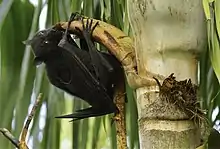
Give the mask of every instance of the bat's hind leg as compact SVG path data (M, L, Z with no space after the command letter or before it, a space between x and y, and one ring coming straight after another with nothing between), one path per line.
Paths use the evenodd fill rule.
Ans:
M70 27L70 25L72 21L82 19L82 16L77 12L73 13L72 13L69 19L67 28L66 28L65 32L61 41L63 42L68 41L68 31ZM61 45L60 47L62 47Z
M74 121L82 119L91 117L95 117L104 115L109 114L114 112L115 111L110 109L108 110L100 110L100 107L99 109L95 109L92 107L89 108L80 110L78 110L74 113L67 115L58 116L55 118L71 118L73 122Z
M91 19L87 18L85 23L85 19L81 18L82 28L82 34L88 47L88 49L94 69L95 70L96 78L101 81L103 80L102 76L103 72L102 72L104 67L107 70L105 71L112 72L114 70L112 66L103 56L96 48L93 41L92 40L92 35L95 29L99 24L99 23L97 20L96 23L93 23L93 19ZM78 29L79 31L81 30L79 29Z

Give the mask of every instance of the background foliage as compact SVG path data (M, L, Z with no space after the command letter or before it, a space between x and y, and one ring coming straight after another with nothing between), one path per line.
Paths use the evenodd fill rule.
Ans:
M12 131L15 136L19 137L20 131L23 125L24 120L38 93L43 92L43 102L33 121L29 139L29 146L38 149L52 148L54 149L63 148L84 149L107 148L116 149L115 127L109 123L111 116L107 116L99 118L93 118L72 123L67 120L60 120L54 119L55 116L70 112L87 105L78 100L74 100L66 94L50 85L45 74L44 65L37 68L33 65L33 57L30 47L26 47L21 42L27 39L31 38L36 31L49 27L60 20L64 21L68 20L70 13L77 11L91 17L105 21L116 26L121 29L130 36L130 29L128 19L128 13L126 7L127 0L31 0L0 0L0 76L0 127L4 127ZM207 18L208 40L209 46L202 53L200 59L200 91L203 109L208 109L208 118L213 120L213 124L219 130L220 116L218 108L220 104L219 81L220 71L219 73L220 63L218 58L220 55L219 51L220 19L219 13L220 1L218 0L213 4L213 0L203 0L204 8ZM134 100L132 90L127 87L128 102L126 105L127 115L127 125L129 145L130 148L139 148L136 104ZM7 139L0 136L0 140L1 148L14 148ZM215 108L217 112L216 117L212 115Z

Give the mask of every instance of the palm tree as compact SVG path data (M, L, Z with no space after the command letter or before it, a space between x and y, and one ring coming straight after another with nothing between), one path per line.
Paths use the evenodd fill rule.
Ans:
M77 100L72 100L72 98L50 84L47 79L43 66L36 69L33 64L33 56L29 47L25 47L21 42L27 39L31 38L36 31L45 27L47 28L59 21L67 21L71 12L77 11L82 13L87 16L102 20L119 28L129 35L134 37L138 63L138 71L141 76L145 77L148 71L162 75L166 77L173 71L178 80L189 78L195 83L197 83L196 63L195 56L200 56L200 81L202 105L204 109L208 109L207 117L211 119L213 111L219 105L218 86L218 71L216 71L218 65L213 65L217 58L212 58L218 54L209 55L206 46L207 42L206 37L206 25L201 2L199 0L187 3L180 0L174 2L169 0L164 3L157 1L153 1L99 0L93 0L89 1L83 0L50 0L46 1L38 0L33 1L23 0L1 0L0 11L0 55L1 59L0 88L0 127L4 127L8 129L18 138L23 125L24 120L37 95L42 91L43 97L42 103L37 112L31 125L28 143L31 148L43 149L48 148L99 148L116 148L116 133L114 125L110 125L110 116L96 118L92 118L71 123L65 120L56 120L54 117L63 113L69 113L74 110L88 105ZM145 118L151 118L145 106L149 105L143 95L148 95L152 101L159 95L153 94L145 87L141 87L134 90L127 85L127 92L128 102L126 105L126 120L129 148L140 148L139 145L136 102L133 97L133 92L136 91L139 119L139 131L141 148L152 148L152 146L160 146L156 143L152 145L152 139L157 137L157 141L164 145L159 148L166 146L168 140L158 136L166 125L155 125L158 121L149 123ZM178 144L182 142L188 146L195 146L196 141L189 141L183 137L180 139L171 141ZM1 147L9 149L14 147L4 137L0 137L0 141ZM179 41L186 41L193 52L184 52L185 47L179 48ZM167 129L172 129L172 136L182 136L181 133L174 132L178 129L175 124L170 124ZM175 63L169 59L175 59L183 67L177 67ZM212 122L213 126L220 118L219 112L217 116ZM152 133L153 127L157 131L157 135L153 136L148 134ZM189 25L189 28L183 28L179 27L178 22L183 26ZM191 44L197 43L196 38L198 38L199 46L192 46ZM163 52L168 47L173 52ZM187 132L186 137L193 134L192 132ZM208 36L209 41L213 41L212 36ZM187 131L186 126L181 124L182 128ZM193 127L190 122L186 122L188 126ZM154 84L153 90L159 90ZM166 17L167 13L174 16L170 17ZM158 49L151 51L145 49ZM179 21L184 21L185 18L185 22L181 24ZM206 4L203 8L209 8ZM212 20L213 16L207 19ZM167 10L162 10L165 6ZM173 25L171 29L168 25ZM202 49L202 53L197 51ZM211 63L209 57L212 57ZM164 31L168 28L168 32ZM183 51L176 51L180 49ZM131 28L129 25L130 20Z
M153 77L148 73L159 74L167 77L173 72L177 80L191 79L193 83L197 83L197 67L198 60L196 60L200 51L205 50L206 46L206 25L203 12L202 1L199 0L195 1L186 1L178 0L174 2L169 0L161 2L161 1L153 0L155 1L147 1L133 5L129 5L129 9L130 15L130 21L135 37L136 52L139 62L138 66L140 75ZM164 108L165 102L161 102L158 99L158 94L155 94L155 90L157 90L156 85L150 83L148 87L144 86L137 89L137 97L139 113L139 124L140 130L139 130L141 146L146 149L155 148L196 148L200 143L200 135L197 128L194 125L191 120L185 120L185 115L179 111L174 107L168 107ZM154 141L158 138L161 141ZM166 101L163 97L161 100Z

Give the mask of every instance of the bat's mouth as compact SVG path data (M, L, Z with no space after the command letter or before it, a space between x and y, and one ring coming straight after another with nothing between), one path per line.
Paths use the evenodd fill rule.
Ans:
M36 56L34 59L34 65L37 66L41 65L43 62L43 60L39 57Z

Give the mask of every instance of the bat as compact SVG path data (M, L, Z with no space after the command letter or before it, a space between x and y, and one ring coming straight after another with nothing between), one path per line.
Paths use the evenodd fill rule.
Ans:
M50 83L57 87L74 96L78 97L91 105L91 107L84 109L80 109L69 115L57 116L57 118L72 118L73 121L91 117L95 117L117 112L117 108L113 101L113 97L116 86L120 75L124 75L123 74L122 68L120 63L113 55L106 53L98 51L95 46L91 38L92 33L98 24L92 27L92 20L87 19L86 24L83 23L83 18L81 18L83 26L83 32L82 30L83 39L81 39L81 48L77 45L70 35L68 28L64 31L60 30L55 27L40 31L36 33L32 39L27 41L26 44L31 45L33 52L35 56L34 61L36 65L43 63L45 64L46 68L47 75ZM72 14L70 18L69 23L70 24L72 20L76 19L76 14Z

